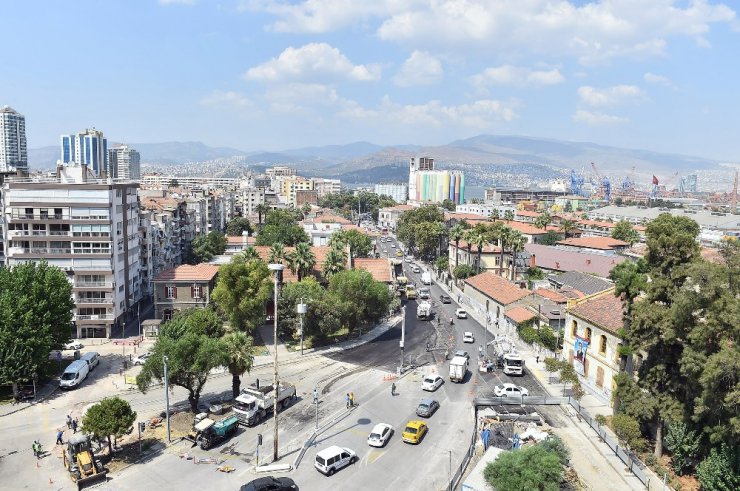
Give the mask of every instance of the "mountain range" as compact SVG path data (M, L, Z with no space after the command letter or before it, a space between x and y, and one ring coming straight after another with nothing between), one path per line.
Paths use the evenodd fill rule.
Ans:
M663 176L676 173L686 174L699 170L716 169L719 162L705 158L607 146L593 143L518 136L481 135L436 146L403 145L385 146L367 142L290 149L277 152L247 151L226 147L212 147L200 142L131 143L141 154L143 170L177 174L202 172L203 165L187 165L219 160L216 172L221 175L240 175L250 168L275 165L289 165L297 168L304 175L341 178L346 183L363 184L384 181L405 181L407 177L407 163L410 156L432 156L440 168L465 170L470 185L477 185L494 181L503 185L512 179L517 179L520 186L522 176L530 176L533 182L558 177L568 177L571 168L591 174L591 162L595 162L599 173L608 176L624 176L630 172L639 177L648 177L652 174ZM29 163L32 169L52 169L59 155L59 146L29 149Z

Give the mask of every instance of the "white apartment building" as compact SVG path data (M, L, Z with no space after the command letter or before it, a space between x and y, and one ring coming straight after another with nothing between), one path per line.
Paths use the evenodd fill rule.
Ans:
M137 194L138 184L133 182L113 183L109 180L96 179L86 165L59 167L56 176L51 178L9 179L4 182L2 195L5 224L6 261L8 265L44 259L51 265L65 270L72 285L75 305L73 319L77 337L110 337L113 326L122 322L127 311L142 298L140 263L139 209Z
M337 179L312 178L314 190L316 190L319 198L329 194L339 194L341 191L341 180Z
M28 173L27 145L25 129L25 117L6 105L0 108L0 173L20 171L24 173Z
M455 209L455 213L462 213L479 215L483 217L492 217L496 209L499 213L499 217L503 218L508 210L516 214L516 207L509 205L503 205L466 203L457 205Z
M109 172L109 176L115 179L137 180L141 178L140 167L140 155L138 151L130 148L126 145L122 145L121 147L108 150Z
M402 204L406 203L408 196L408 184L386 183L382 184L375 184L374 189L374 193L378 195L386 195L392 197L396 203Z

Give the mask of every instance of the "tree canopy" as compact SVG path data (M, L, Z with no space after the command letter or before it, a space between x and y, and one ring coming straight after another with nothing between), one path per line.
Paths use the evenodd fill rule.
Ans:
M431 260L437 257L440 247L440 243L446 232L444 225L444 212L435 205L426 205L403 212L397 221L396 234L398 239L421 258Z
M214 256L223 254L226 250L227 240L224 234L214 231L207 234L199 235L191 242L187 255L187 261L191 264L197 264L210 261Z
M542 235L538 241L539 244L552 246L556 244L558 241L562 240L562 236L557 232L553 230L546 231L546 233Z
M273 286L270 271L262 260L247 259L242 255L235 255L229 263L220 267L216 286L212 294L212 298L221 312L228 317L231 326L251 334L257 326L262 324L264 320L266 302L271 298Z
M611 237L615 239L620 240L627 242L631 245L639 241L639 234L629 222L625 220L620 220L615 226L612 232Z
M301 242L310 242L310 239L306 233L296 222L301 218L296 214L301 212L287 210L272 210L267 213L264 225L257 236L256 241L256 245L263 246L270 246L276 243L280 243L289 246L293 246Z
M18 383L31 380L34 374L40 375L48 362L50 351L59 348L70 339L72 312L74 305L72 298L72 289L65 273L57 267L49 266L45 261L37 262L29 262L9 267L0 267L0 360L0 383L12 385L16 396Z
M525 490L558 491L563 471L560 460L559 452L551 447L539 443L516 451L504 452L494 461L486 465L484 472L484 477L491 486L498 491L520 491Z
M347 219L351 219L355 218L355 214L360 210L364 213L370 213L373 219L377 221L380 208L395 206L396 202L390 197L386 195L378 195L374 193L363 191L356 194L350 191L344 191L340 193L327 194L319 199L319 206L331 209Z
M372 239L368 235L357 229L346 229L334 233L330 238L329 245L344 249L344 245L349 245L352 256L356 258L359 257L367 257L373 249Z
M227 224L226 231L227 236L241 236L244 231L251 233L252 231L252 227L250 222L247 218L243 217L235 217Z
M128 402L118 397L108 397L103 399L89 408L83 417L82 422L82 431L94 435L98 438L107 438L109 451L112 455L112 447L111 436L121 437L129 431L136 420L137 414L131 407Z

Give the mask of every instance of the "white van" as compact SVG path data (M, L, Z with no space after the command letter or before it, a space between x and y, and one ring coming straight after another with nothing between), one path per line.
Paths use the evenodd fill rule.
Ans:
M85 380L90 371L88 362L83 360L76 360L67 367L60 378L60 388L76 388Z
M88 352L83 355L80 359L87 362L89 366L91 372L99 363L99 353L95 352Z
M356 453L350 449L337 446L332 446L318 452L316 455L314 465L317 470L323 474L331 476L337 471L357 461Z

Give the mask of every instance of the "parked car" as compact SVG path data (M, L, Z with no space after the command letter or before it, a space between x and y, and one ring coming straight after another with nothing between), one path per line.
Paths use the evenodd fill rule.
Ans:
M451 299L448 295L444 294L441 294L440 297L440 301L444 304L449 304L451 303Z
M466 331L463 335L463 343L473 343L475 342L474 337L472 332Z
M64 349L67 350L78 350L83 348L85 346L78 340L74 340L64 344Z
M427 288L423 288L418 291L418 295L420 299L424 299L427 300L431 298L430 292Z
M499 397L515 397L528 396L528 391L526 388L509 383L504 383L503 385L494 387L494 391L495 395Z
M426 423L418 420L410 420L407 424L402 434L402 440L408 443L417 444L421 441L428 430Z
M466 319L467 317L467 313L464 309L458 308L455 313L456 317L459 319Z
M241 486L239 491L298 491L299 489L295 482L291 478L285 477L279 477L267 476L265 477L261 477Z
M424 417L431 417L434 413L440 406L438 401L432 399L426 398L422 399L417 407L416 412L417 416Z
M467 351L463 350L456 350L454 353L453 357L457 357L460 356L469 359L469 354Z
M418 266L414 266L412 270L415 273L420 273L421 271L421 270Z
M133 365L143 365L146 361L151 355L151 353L146 352L148 353L143 353L133 358Z
M358 460L355 452L348 448L336 446L331 446L318 452L315 458L314 465L317 470L323 474L331 476L338 470L352 464Z
M397 247L396 244L391 244L391 247L395 249Z
M393 432L393 428L388 424L383 423L379 423L374 426L368 437L368 445L375 447L382 447L386 445L391 436Z
M438 388L444 383L444 379L438 375L430 375L425 377L422 383L422 389L426 391L434 391Z

